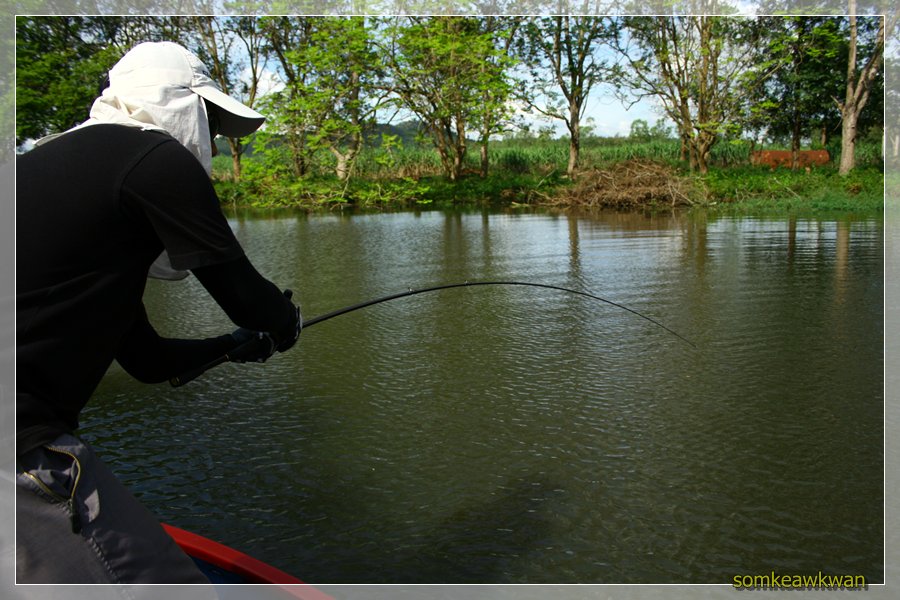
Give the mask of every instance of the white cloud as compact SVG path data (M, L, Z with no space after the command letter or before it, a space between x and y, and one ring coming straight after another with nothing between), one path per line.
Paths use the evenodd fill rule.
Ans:
M257 97L262 97L268 94L279 91L284 88L285 84L276 72L272 70L264 68L261 72L259 77ZM245 84L249 86L252 79L251 76L252 72L250 68L246 66L240 74L240 80Z
M259 86L259 93L261 96L282 90L285 86L285 84L275 71L264 69L260 75Z

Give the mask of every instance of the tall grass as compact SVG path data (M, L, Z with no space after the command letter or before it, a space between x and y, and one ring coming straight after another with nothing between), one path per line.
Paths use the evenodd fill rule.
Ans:
M437 152L429 146L413 144L402 147L365 149L358 158L350 182L339 181L334 174L334 160L330 153L320 152L309 176L298 180L274 169L258 156L245 157L245 174L240 182L230 182L231 157L220 155L214 159L214 178L223 202L256 206L329 206L350 204L355 206L450 205L478 202L528 202L549 198L572 184L565 176L569 153L568 140L517 139L492 142L489 147L489 178L467 176L480 172L479 146L470 144L464 165L466 172L462 180L452 183L445 180ZM750 143L741 141L719 143L711 150L709 175L703 176L691 172L680 158L680 140L657 140L638 142L623 138L590 138L581 145L580 170L614 170L616 164L631 160L648 160L668 166L673 178L689 178L700 196L691 200L702 205L799 202L806 205L836 206L844 201L855 206L880 204L882 196L881 144L870 142L858 143L856 156L859 176L838 178L835 169L840 153L832 151L832 168L814 169L812 175L781 168L773 172L749 165Z
M495 173L544 175L553 171L565 172L569 155L568 140L517 139L490 142L489 157L490 170ZM391 179L408 177L417 178L443 175L439 157L435 149L427 145L411 144L388 151L370 147L363 150L355 163L354 176L365 179ZM672 139L641 141L634 141L627 138L589 138L583 142L580 153L580 168L604 167L617 162L634 159L651 160L676 165L680 164L680 141ZM720 141L710 152L710 166L737 166L749 164L751 146L748 141ZM874 167L881 165L881 145L873 142L860 142L856 149L857 164L861 167ZM331 153L323 152L317 155L313 174L326 177L333 174L335 163ZM480 170L479 147L474 143L469 143L464 165L467 171L474 173ZM229 177L231 166L229 157L221 155L214 160L214 173L221 178ZM838 163L840 144L828 146L833 165ZM256 160L255 156L244 160Z

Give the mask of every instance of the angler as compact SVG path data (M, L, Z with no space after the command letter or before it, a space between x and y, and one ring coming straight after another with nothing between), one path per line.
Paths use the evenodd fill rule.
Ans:
M249 262L222 214L209 177L216 133L234 137L249 135L265 121L262 115L222 93L198 58L176 43L141 43L126 54L110 71L108 85L92 106L89 120L69 131L46 138L17 160L17 393L16 583L210 583L157 521L111 473L88 446L76 436L79 415L114 359L141 382L161 382L229 352L233 360L260 361L294 346L303 322L290 296L261 275ZM141 299L148 275L171 279L185 276L189 269L239 328L234 333L201 340L160 338L149 322ZM264 342L246 346L254 331L266 331Z

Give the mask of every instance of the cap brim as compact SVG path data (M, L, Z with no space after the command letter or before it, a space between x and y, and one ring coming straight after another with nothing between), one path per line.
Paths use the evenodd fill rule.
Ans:
M214 104L222 110L219 115L219 134L228 137L244 137L256 131L266 119L259 113L211 86L198 86L191 89L196 93Z

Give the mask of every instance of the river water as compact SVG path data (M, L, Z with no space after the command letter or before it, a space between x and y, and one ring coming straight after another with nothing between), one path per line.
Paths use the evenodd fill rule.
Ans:
M114 364L83 416L83 434L144 503L165 521L237 547L313 583L728 583L743 574L862 574L871 584L883 581L883 266L884 228L881 216L835 220L772 218L708 218L702 215L454 213L434 212L362 215L233 216L230 221L253 263L270 279L294 290L307 318L374 297L416 288L463 281L516 280L576 288L625 305L675 329L695 346L622 309L559 291L521 287L475 287L430 293L388 302L317 324L304 331L296 348L261 365L223 365L182 388L137 384ZM150 281L145 299L151 319L165 336L216 336L234 328L193 278L178 283Z

